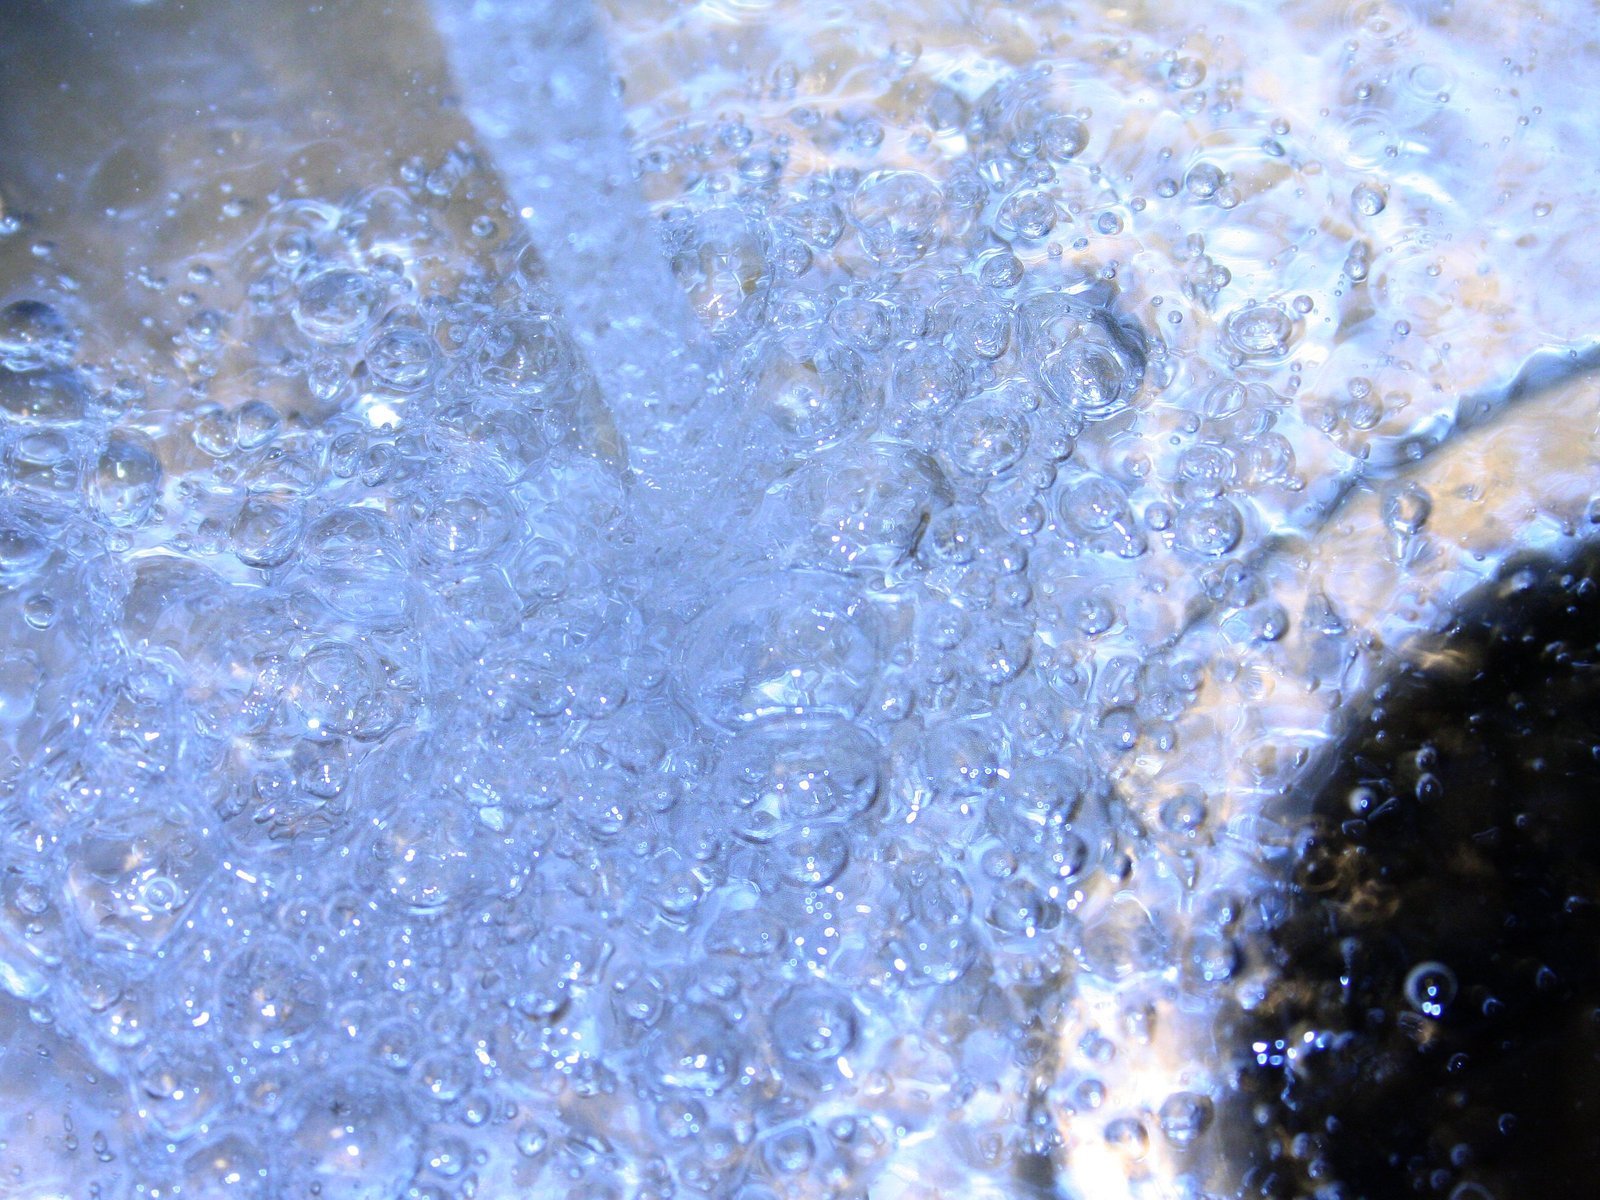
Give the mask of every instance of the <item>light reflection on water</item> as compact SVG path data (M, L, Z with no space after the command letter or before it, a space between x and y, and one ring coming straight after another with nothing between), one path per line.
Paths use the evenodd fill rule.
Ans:
M688 400L647 368L676 362L660 271L600 270L562 231L628 229L625 187L587 206L538 176L565 152L542 57L474 74L490 48L410 2L192 10L156 4L15 5L5 17L4 458L5 905L0 964L11 1053L48 1045L55 1063L9 1076L0 1161L20 1195L571 1195L1188 1195L1240 1185L1217 1021L1274 985L1256 942L1280 901L1304 786L1356 701L1515 547L1559 554L1586 526L1596 458L1593 386L1572 381L1600 327L1594 292L1591 60L1571 12L1388 4L1075 7L1041 4L627 3L602 13L640 180L673 274L716 351L720 385ZM1493 420L1529 361L1542 386Z

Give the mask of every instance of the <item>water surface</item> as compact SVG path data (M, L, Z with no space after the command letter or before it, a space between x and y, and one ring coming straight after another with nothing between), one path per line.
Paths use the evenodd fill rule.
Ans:
M1588 119L1597 52L1578 6L1306 5L811 4L780 0L610 5L84 3L15 3L4 13L0 268L1 1046L0 1179L18 1197L862 1196L1383 1194L1370 1161L1304 1130L1294 1065L1237 1054L1238 1037L1316 1037L1287 958L1323 813L1311 799L1378 691L1486 582L1516 577L1517 555L1571 556L1594 526L1596 130ZM1461 1200L1505 1185L1471 1135L1413 1176ZM1407 1029L1452 1032L1426 972L1389 1014ZM1233 1098L1252 1086L1290 1106L1257 1119Z

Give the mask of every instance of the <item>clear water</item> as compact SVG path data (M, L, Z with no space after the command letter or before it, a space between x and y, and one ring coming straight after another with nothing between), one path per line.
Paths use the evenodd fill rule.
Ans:
M1344 713L1514 551L1564 552L1594 524L1597 142L1586 96L1600 56L1576 7L1377 4L1117 8L993 2L834 6L779 0L565 6L269 3L239 12L154 2L11 6L0 42L8 95L1 194L0 795L0 1195L24 1197L958 1197L1235 1195L1248 1165L1230 1151L1218 1014L1258 1006L1275 982L1261 948L1304 826L1297 798L1345 731Z

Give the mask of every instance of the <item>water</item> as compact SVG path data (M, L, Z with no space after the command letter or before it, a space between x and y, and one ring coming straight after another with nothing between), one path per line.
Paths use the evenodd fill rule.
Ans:
M1294 1194L1316 1176L1335 1176L1359 1193L1380 1194L1401 1184L1464 1200L1490 1195L1585 1195L1594 1143L1576 1126L1592 1097L1596 1006L1590 788L1595 709L1586 650L1592 640L1595 563L1592 548L1558 567L1525 562L1490 596L1467 606L1448 634L1432 640L1422 668L1407 670L1373 695L1349 750L1316 799L1287 913L1271 937L1287 981L1261 1010L1243 1017L1238 1046L1245 1097L1266 1097L1285 1114L1288 1155L1248 1154L1262 1194Z
M1302 1116L1242 1112L1234 1039L1288 1037L1282 955L1319 813L1311 798L1374 692L1525 554L1566 558L1593 529L1596 414L1592 130L1566 116L1593 66L1573 13L1370 4L1165 12L1011 4L640 3L601 11L459 4L259 5L248 16L159 2L8 10L0 311L3 808L0 1177L15 1196L967 1196L1207 1196L1366 1185L1348 1153L1294 1150L1308 1177L1260 1171ZM1421 938L1392 1001L1418 1029L1447 1020L1449 978Z
M475 130L492 151L561 304L564 323L585 353L586 364L625 432L635 467L663 477L656 485L675 498L694 487L683 459L696 453L679 425L692 420L721 382L704 331L670 277L633 177L633 158L615 95L604 35L598 16L587 4L440 3L433 9L450 46Z

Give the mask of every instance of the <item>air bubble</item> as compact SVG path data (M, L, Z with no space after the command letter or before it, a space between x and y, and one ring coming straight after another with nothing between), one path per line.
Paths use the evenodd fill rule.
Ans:
M1200 163L1189 170L1185 178L1185 186L1190 194L1199 199L1210 199L1216 196L1223 185L1225 177L1220 169L1210 163Z
M870 442L841 455L834 462L816 465L804 489L805 501L810 517L810 542L825 561L872 570L890 567L909 555L927 519L946 502L945 481L935 462L911 446L900 442Z
M1055 228L1060 216L1055 198L1049 191L1039 190L1035 191L1025 190L1014 194L1002 205L997 216L997 227L1003 234L1025 241L1036 241L1047 237Z
M503 396L540 397L573 386L576 367L575 350L550 315L537 313L518 313L496 319L481 328L471 348L474 379L490 391Z
M814 348L802 344L779 346L769 354L753 385L753 398L774 425L776 434L787 446L812 449L828 445L846 434L863 419L866 402L858 382L864 373L861 362L851 351L838 348Z
M740 1064L737 1051L740 1041L722 1015L712 1007L681 1005L673 1008L649 1040L648 1058L661 1085L689 1093L710 1096L726 1089L737 1076Z
M1243 534L1243 521L1238 509L1229 500L1217 498L1184 505L1178 511L1174 523L1178 545L1202 557L1217 557L1228 553L1236 548Z
M408 391L422 386L432 374L436 358L435 342L423 330L401 325L383 330L372 339L367 348L365 359L369 370L375 378L391 387Z
M1087 420L1103 420L1117 415L1129 406L1134 385L1129 380L1129 368L1120 355L1109 346L1091 341L1079 341L1051 354L1039 365L1041 381L1053 397Z
M331 346L349 345L359 340L376 317L382 298L381 289L375 280L363 273L342 268L336 268L313 275L300 285L293 313L296 325L306 337L319 344Z
M977 477L999 476L1017 464L1027 449L1028 425L1011 404L1008 395L983 396L960 406L949 421L944 440L948 457L959 473Z
M76 349L77 331L56 307L40 300L22 299L10 303L0 310L0 367L17 372L58 365L69 362Z
M1067 161L1077 157L1087 148L1089 137L1087 126L1075 117L1055 115L1046 119L1040 129L1040 143L1045 155L1056 161Z
M1168 1097L1162 1104L1157 1114L1159 1127L1164 1137L1177 1148L1188 1149L1209 1129L1213 1114L1213 1106L1210 1098L1191 1092L1178 1092Z
M1425 962L1415 965L1406 976L1403 987L1406 1003L1425 1016L1441 1017L1455 999L1458 987L1455 974L1449 967L1437 962Z
M904 269L926 256L937 242L943 217L943 196L938 186L922 174L906 171L879 171L864 177L850 203L850 216L858 230L863 250L876 262L892 271Z
M0 722L13 722L25 718L33 711L38 690L44 678L44 670L37 656L27 650L13 649L0 654Z
M1226 323L1226 337L1238 352L1250 358L1277 358L1286 354L1294 329L1294 320L1277 305L1264 303L1247 306L1230 315Z
M1415 485L1408 485L1389 492L1384 498L1382 504L1383 521L1396 533L1405 536L1416 534L1425 526L1432 510L1432 501L1426 491Z
M53 367L31 367L21 370L0 367L0 408L11 417L22 422L45 424L67 424L83 420L88 409L88 394L81 377L75 370Z
M895 401L916 413L937 416L944 414L967 395L969 389L966 371L943 346L936 343L921 343L902 353L895 364L891 379L891 391Z
M794 989L779 1001L772 1014L772 1034L774 1046L783 1057L797 1064L815 1067L833 1064L852 1050L858 1035L858 1016L848 998L822 986L810 985Z
M253 567L266 568L279 566L289 559L299 542L303 524L300 509L292 500L266 495L258 495L247 500L232 525L230 533L235 553L241 562Z
M1368 217L1375 216L1383 212L1386 206L1386 196L1381 188L1368 184L1359 184L1353 190L1351 196L1351 207L1358 216Z
M1205 80L1206 73L1205 64L1199 60L1191 57L1182 57L1173 63L1168 74L1168 81L1175 89L1193 89Z
M326 987L305 955L286 939L272 938L244 949L226 964L221 975L221 989L241 1033L256 1045L279 1047L312 1029L323 1016L329 1003Z

